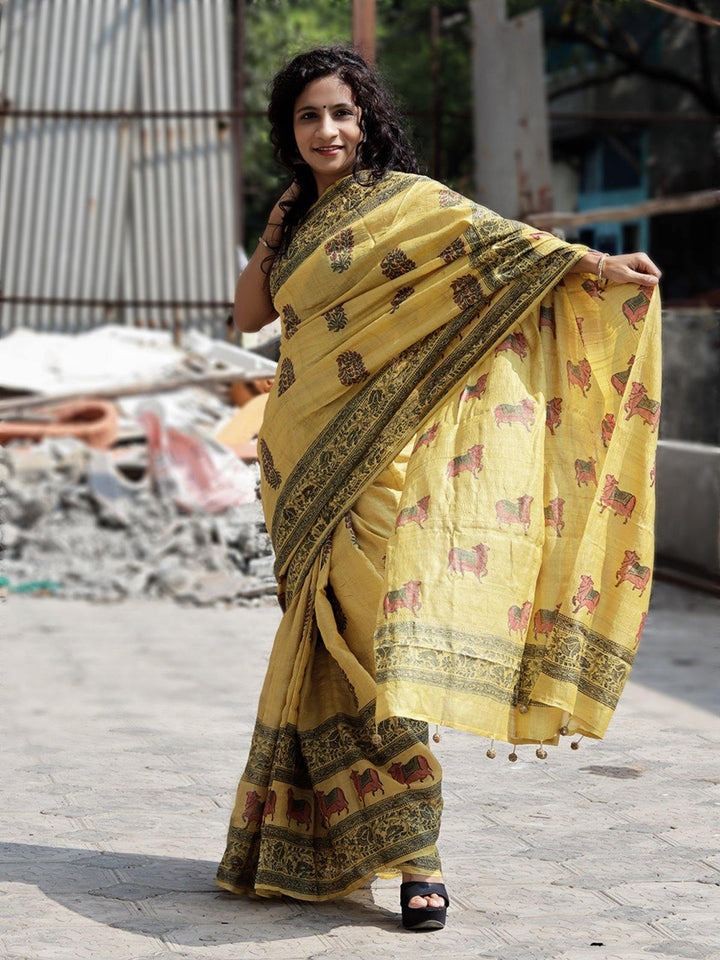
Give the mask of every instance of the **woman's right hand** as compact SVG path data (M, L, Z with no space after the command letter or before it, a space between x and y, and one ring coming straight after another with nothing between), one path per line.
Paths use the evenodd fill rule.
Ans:
M638 283L642 285L653 286L657 285L661 276L661 272L648 255L642 252L636 253L606 256L603 268L603 277L614 283Z
M234 327L243 332L256 332L276 318L277 314L273 305L268 282L268 275L272 262L273 251L279 244L284 213L281 207L282 202L294 196L298 185L293 183L283 194L274 207L256 249L236 282L233 316Z

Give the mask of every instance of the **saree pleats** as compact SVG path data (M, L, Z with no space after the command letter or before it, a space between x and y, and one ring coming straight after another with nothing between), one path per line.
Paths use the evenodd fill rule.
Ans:
M438 873L437 839L442 806L440 764L427 747L427 721L454 726L513 743L556 743L562 732L602 737L630 670L647 611L652 557L654 454L659 408L658 298L646 288L598 285L591 277L567 274L586 249L501 218L427 178L392 173L376 184L342 180L322 194L271 273L271 289L283 326L281 360L259 440L265 515L275 549L279 599L285 612L271 654L246 770L240 782L217 883L231 890L321 900L348 893L375 873L404 864L416 873Z
M402 486L406 457L398 460L366 491L330 537L301 591L285 614L272 653L247 766L237 792L225 855L218 871L218 884L237 893L247 889L265 897L285 893L301 899L320 900L348 893L376 873L408 861L427 874L441 869L436 847L442 805L440 765L427 748L427 724L393 717L375 727L373 629L383 582L381 562Z

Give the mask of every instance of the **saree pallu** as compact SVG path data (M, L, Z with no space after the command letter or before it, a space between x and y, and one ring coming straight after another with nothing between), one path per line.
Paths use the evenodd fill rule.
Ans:
M281 358L259 442L265 515L273 541L283 618L272 650L246 769L240 782L217 883L231 890L320 900L347 893L373 874L403 864L422 874L440 870L436 847L442 805L439 764L426 745L428 720L514 743L554 744L563 732L602 737L629 672L647 611L652 558L654 451L659 411L659 305L649 287L600 286L592 277L566 274L586 250L492 213L427 178L392 173L375 185L342 179L318 200L270 275L273 298L284 325Z

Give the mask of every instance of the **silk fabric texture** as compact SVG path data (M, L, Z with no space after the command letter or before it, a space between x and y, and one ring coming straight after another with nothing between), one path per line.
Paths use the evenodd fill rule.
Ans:
M376 872L411 863L415 872L438 873L437 840L441 807L439 763L427 747L427 720L512 743L555 744L563 732L602 738L630 670L647 612L653 550L654 464L660 390L659 301L650 287L598 284L593 276L566 273L587 250L501 217L427 178L394 172L375 184L345 177L322 195L271 272L271 287L283 328L280 364L259 440L265 514L273 542L283 618L273 646L246 769L240 782L218 883L229 890L321 900L347 893Z

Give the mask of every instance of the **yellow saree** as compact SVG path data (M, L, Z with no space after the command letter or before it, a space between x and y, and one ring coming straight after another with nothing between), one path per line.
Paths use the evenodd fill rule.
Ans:
M609 286L567 272L586 250L498 216L425 177L392 173L373 186L341 179L318 200L270 275L274 301L284 325L281 359L260 439L264 509L275 550L280 599L285 612L272 650L246 769L240 782L218 881L226 889L317 900L345 894L376 872L411 863L417 874L439 871L440 765L427 747L427 720L458 727L511 743L555 744L562 732L602 737L629 672L647 609L652 558L654 451L659 406L659 304L648 288Z

